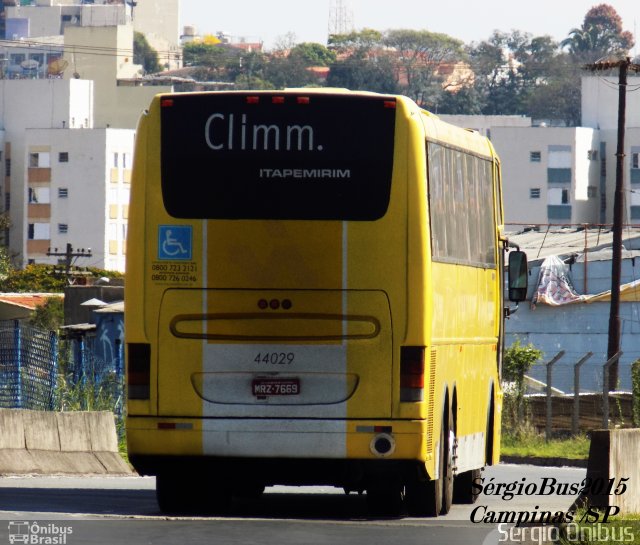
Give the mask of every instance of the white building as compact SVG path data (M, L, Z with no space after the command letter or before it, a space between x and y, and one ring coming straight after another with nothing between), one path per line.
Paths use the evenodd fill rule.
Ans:
M75 264L124 271L129 190L135 133L139 117L156 93L171 91L171 86L131 86L131 78L139 74L139 67L133 63L133 27L130 21L126 24L108 25L104 17L97 16L98 25L72 24L64 26L64 43L57 43L51 55L65 68L64 75L30 80L22 73L14 80L8 70L0 81L0 170L2 210L8 212L11 222L9 232L3 234L17 263L58 263L62 252L69 243L75 251L91 249L91 257L78 260ZM34 60L40 65L48 61L44 57L39 61L30 55L41 55L26 44L26 51L12 50L15 63ZM15 6L20 9L36 10L42 6ZM63 11L65 3L49 0ZM119 13L123 5L114 5L115 11L102 13ZM127 85L118 85L121 80L127 80Z
M29 165L28 169L26 250L29 262L56 262L57 258L46 253L63 253L68 242L73 241L74 250L93 254L80 264L121 271L125 269L125 246L134 138L134 131L130 129L27 129L25 143Z
M160 64L170 69L180 68L181 64L179 17L179 0L136 0L135 2L122 0L94 0L87 2L80 0L34 0L28 5L16 0L4 0L4 33L0 37L9 40L18 40L36 37L51 37L64 34L66 29L73 27L93 27L126 25L132 22L134 30L143 33L151 46L158 52Z
M502 162L505 221L513 225L582 224L611 224L613 220L613 208L617 157L618 82L616 78L588 76L582 78L582 127L568 127L531 126L529 119L510 116L440 116L444 119L457 125L476 129L490 137ZM640 223L640 93L627 92L624 170L625 198L625 223ZM640 77L630 76L628 89L634 89L640 81Z
M599 223L600 192L605 190L601 187L600 168L600 132L594 129L582 127L565 128L555 127L532 127L522 128L492 127L491 139L502 161L503 175L503 193L506 223L529 224L558 224Z

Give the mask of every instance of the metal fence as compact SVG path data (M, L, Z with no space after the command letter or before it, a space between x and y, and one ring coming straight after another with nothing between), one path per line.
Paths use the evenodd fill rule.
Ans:
M19 321L0 321L0 407L45 410L111 410L121 415L123 407L123 362L120 344L116 343L118 349L112 361L106 361L95 356L93 345L95 338L86 336L60 339L56 333L39 329Z
M540 393L527 396L534 425L545 432L547 439L556 431L569 431L574 435L581 431L599 428L608 429L613 422L616 426L632 424L631 411L632 392L612 392L610 377L612 365L620 360L622 352L605 361L590 352L586 352L577 358L565 358L565 351L561 350L546 362L534 366L529 374L536 376ZM596 372L599 376L597 382L600 386L599 391L582 391L581 380L587 362L591 363L589 372ZM562 383L564 392L555 386ZM571 388L566 387L571 380ZM565 394L566 388L571 391Z

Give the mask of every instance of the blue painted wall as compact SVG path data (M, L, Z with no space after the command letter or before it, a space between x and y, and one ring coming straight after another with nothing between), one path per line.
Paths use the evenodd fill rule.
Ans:
M565 356L555 364L553 374L553 386L567 392L573 392L573 365L588 351L595 353L581 368L580 391L602 391L602 367L606 361L610 304L606 302L580 303L556 307L540 304L532 310L528 302L521 304L519 309L506 323L506 343L508 347L518 338L523 344L532 343L535 347L544 351L544 362L548 361L561 350L565 350ZM624 353L619 364L619 388L626 390L631 390L630 365L640 357L640 302L621 302L620 312L622 333L621 340L621 349ZM587 288L589 293L594 294L611 289L611 260L587 262ZM640 258L623 260L622 283L630 282L640 277ZM584 263L576 263L571 268L571 278L578 293L584 293ZM546 369L544 365L537 365L527 374L546 383ZM539 266L531 268L529 296L537 286Z

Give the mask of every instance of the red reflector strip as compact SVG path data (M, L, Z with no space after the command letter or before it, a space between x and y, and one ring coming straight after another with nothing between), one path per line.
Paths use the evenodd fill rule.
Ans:
M161 102L161 107L170 107L174 105L174 103L173 99L162 99Z
M374 429L375 433L392 433L392 427L390 426L374 426Z
M356 432L361 433L392 433L392 426L356 426Z
M171 423L161 422L157 424L157 428L160 430L169 430L176 429L176 423Z
M282 96L276 96L272 97L272 103L275 104L284 104L285 100L286 99Z
M246 102L249 104L258 104L260 100L261 99L257 96L247 96L246 98Z
M297 103L300 104L309 104L310 102L310 97L297 97Z
M386 108L395 109L396 107L396 101L395 101L387 100L389 101L384 101L384 107Z
M172 430L189 429L193 429L193 424L189 423L184 423L162 422L157 423L157 429L162 430Z

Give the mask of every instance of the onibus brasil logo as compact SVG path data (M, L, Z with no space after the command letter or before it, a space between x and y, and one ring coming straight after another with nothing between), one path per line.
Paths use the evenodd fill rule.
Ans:
M66 545L68 542L66 537L74 532L71 526L61 526L54 523L40 524L36 522L20 521L11 521L8 526L9 532L9 540L10 544L15 544L20 543L38 545Z

